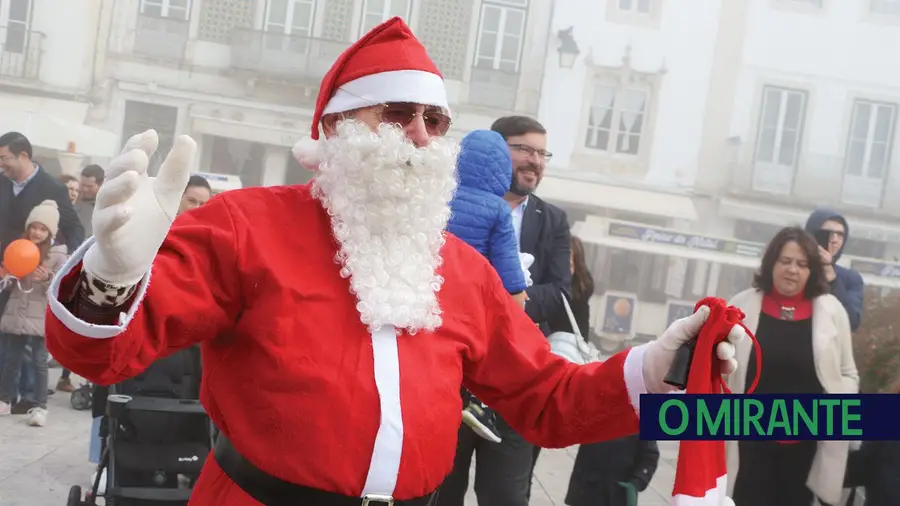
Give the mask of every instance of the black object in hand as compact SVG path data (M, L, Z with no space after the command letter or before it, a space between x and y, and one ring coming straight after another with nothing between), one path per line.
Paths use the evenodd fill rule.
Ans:
M664 382L681 390L685 389L687 385L689 372L697 341L696 339L692 339L681 346L677 351L672 364L664 380Z

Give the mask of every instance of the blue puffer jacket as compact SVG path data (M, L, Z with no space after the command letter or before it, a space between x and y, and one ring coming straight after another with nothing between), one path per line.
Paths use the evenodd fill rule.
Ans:
M519 256L518 243L513 225L511 211L503 197L511 185L512 173L512 163L508 146L500 134L488 130L477 130L468 134L462 141L457 164L459 183L455 196L450 205L452 213L447 230L486 256L500 276L507 291L514 294L526 290L526 284Z

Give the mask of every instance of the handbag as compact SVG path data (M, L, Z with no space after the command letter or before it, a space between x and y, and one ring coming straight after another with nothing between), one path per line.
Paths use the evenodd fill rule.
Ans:
M602 360L598 349L591 343L587 343L584 339L578 326L565 293L562 293L562 298L565 310L572 328L573 332L567 332L559 331L551 333L547 338L550 344L552 352L574 363L581 365Z

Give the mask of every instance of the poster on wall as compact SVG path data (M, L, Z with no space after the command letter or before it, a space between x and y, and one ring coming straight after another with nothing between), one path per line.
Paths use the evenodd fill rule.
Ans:
M670 326L676 320L687 317L693 314L694 310L694 304L675 302L670 302L668 308L667 322L666 327Z
M618 334L631 334L636 298L632 296L624 296L609 294L607 296L604 317L603 332Z

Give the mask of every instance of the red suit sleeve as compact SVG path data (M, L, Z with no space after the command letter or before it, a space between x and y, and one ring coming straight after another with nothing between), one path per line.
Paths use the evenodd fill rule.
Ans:
M239 235L227 199L222 195L201 207L184 214L176 220L158 253L151 268L126 306L118 309L112 325L98 325L90 322L99 320L80 313L78 305L73 302L81 277L81 259L94 242L93 237L80 246L62 268L63 277L55 279L50 287L46 324L47 345L50 352L62 365L93 382L104 385L117 383L137 375L157 359L204 340L214 338L234 324L240 312L242 301L237 265Z
M624 351L603 362L580 366L572 363L552 353L547 340L539 329L505 291L493 269L487 269L483 290L484 320L476 323L487 328L485 339L470 348L464 367L464 386L483 402L498 412L510 426L531 443L547 448L560 448L572 445L609 440L637 433L639 429L639 395L646 392L642 373L644 345Z

